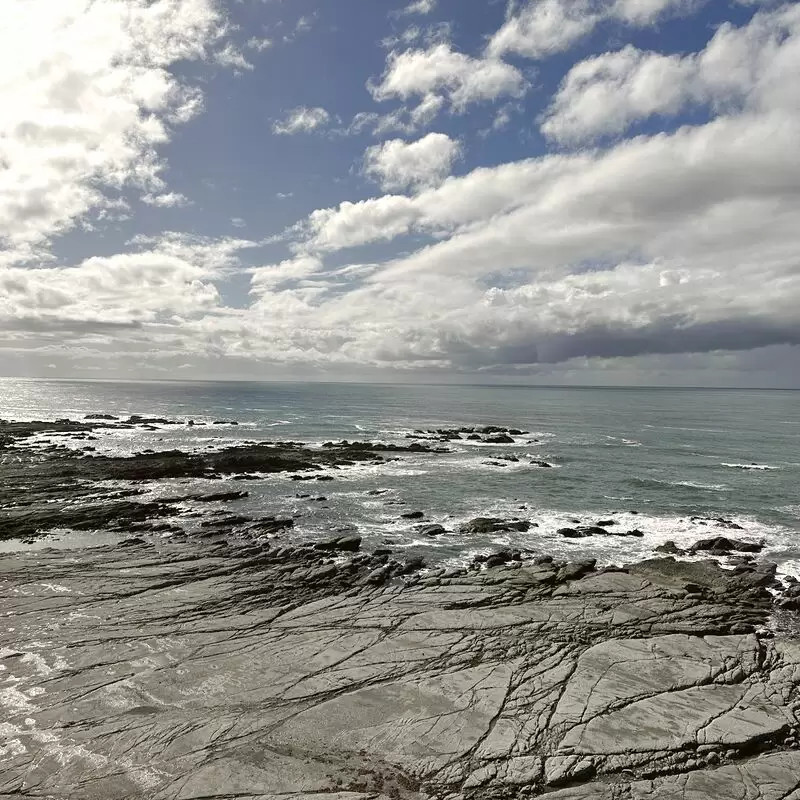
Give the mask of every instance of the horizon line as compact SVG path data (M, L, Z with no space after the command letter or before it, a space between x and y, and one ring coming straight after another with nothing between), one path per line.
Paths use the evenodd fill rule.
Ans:
M563 384L509 383L502 382L482 383L473 381L457 382L425 381L380 381L358 380L229 378L109 378L20 376L6 375L0 377L0 381L55 382L107 383L114 384L207 384L211 383L250 384L297 384L308 385L319 384L379 386L463 386L487 388L555 389L668 390L743 391L800 391L800 387L752 386L730 386L634 384L627 385L603 384Z

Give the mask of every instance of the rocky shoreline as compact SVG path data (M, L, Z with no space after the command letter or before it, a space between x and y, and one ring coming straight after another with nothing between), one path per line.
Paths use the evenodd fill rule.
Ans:
M0 423L0 538L35 538L57 527L118 530L127 536L116 545L65 551L46 549L0 554L0 798L99 798L359 800L468 800L542 796L556 800L800 800L800 583L777 580L775 565L760 559L758 544L730 536L737 526L724 518L708 521L716 530L690 548L620 567L598 568L595 562L501 548L462 568L438 568L387 547L365 552L359 532L345 531L322 540L290 543L282 536L294 520L203 511L247 495L236 488L142 501L139 482L161 477L230 477L278 472L311 480L338 467L437 450L417 441L408 446L342 442L312 449L297 443L243 444L202 453L164 452L114 458L59 445L59 437L85 437L87 448L103 426L168 424L142 417L121 421L99 416L82 422ZM576 523L561 536L638 536L608 518ZM523 530L530 520L481 517L464 524L461 534ZM198 535L188 536L170 520L188 508L201 519ZM444 533L412 510L403 515L427 537ZM504 430L433 432L431 436L505 436ZM730 557L725 569L713 557Z
M161 499L150 503L134 499L144 492L137 484L168 479L202 478L207 480L246 479L277 473L290 473L292 481L333 481L323 470L337 470L361 463L380 464L402 453L437 453L441 449L415 442L407 446L362 442L331 442L316 450L297 442L243 443L205 452L185 452L178 450L139 453L125 457L97 455L94 445L83 443L96 441L98 432L155 424L181 424L160 418L132 417L122 422L108 422L109 415L97 414L92 421L18 422L0 421L0 539L31 539L54 529L89 530L108 529L132 532L163 531L163 519L181 514L180 504L199 500L197 495ZM237 499L225 491L221 497L207 496L220 501ZM110 490L107 482L124 483ZM214 525L226 527L219 519ZM36 447L30 443L37 436Z

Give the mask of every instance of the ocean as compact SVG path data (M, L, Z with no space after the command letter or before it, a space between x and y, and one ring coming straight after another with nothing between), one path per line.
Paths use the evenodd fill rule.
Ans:
M78 420L91 413L157 415L196 424L104 432L95 444L99 453L130 454L147 449L200 449L247 441L296 441L320 446L326 441L353 440L409 443L420 429L499 425L524 430L510 445L459 440L446 444L447 454L404 454L382 465L359 465L338 470L333 481L308 487L280 474L235 483L251 495L235 504L236 514L293 516L296 527L284 537L306 541L338 531L358 530L366 547L388 546L422 553L430 564L460 564L505 545L570 558L594 557L601 563L620 563L655 556L654 548L670 539L684 547L701 538L722 534L766 543L763 557L779 562L781 573L800 574L800 391L634 388L565 388L470 385L406 385L335 383L117 382L1 379L0 418L22 420L68 418ZM476 516L519 517L538 525L523 533L478 536L458 534L459 524ZM622 529L640 529L642 538L596 537L568 540L556 533L559 528L611 519ZM440 523L451 532L435 538L422 537L401 513L423 511L427 522ZM218 488L220 481L181 480L149 485L145 498L175 494L176 484ZM715 520L721 517L741 526L742 530L722 529ZM239 425L212 425L219 420L236 421Z

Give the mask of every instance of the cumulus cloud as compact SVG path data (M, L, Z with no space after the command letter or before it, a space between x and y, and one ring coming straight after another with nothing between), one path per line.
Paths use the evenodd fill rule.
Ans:
M459 142L442 133L431 133L414 142L407 142L401 139L393 139L371 147L366 151L364 159L364 172L374 179L386 190L404 189L410 187L416 189L437 185L450 174L454 161L461 155L461 146Z
M797 7L787 5L740 28L721 28L701 56L684 58L703 63L704 85L716 87L707 101L716 117L706 123L621 142L605 150L549 155L476 170L410 196L395 194L318 210L305 221L299 249L324 261L326 254L411 235L429 237L424 247L376 266L353 282L348 292L325 292L326 266L318 267L316 286L303 323L307 335L315 326L349 332L335 358L361 363L444 366L461 369L516 369L528 364L799 346L800 324L796 311L800 290L800 155L800 105L793 90L797 49L790 29ZM276 292L268 301L277 305L282 295Z
M449 43L438 43L426 49L414 49L401 52L392 52L388 57L386 70L380 81L370 86L370 90L375 100L382 101L396 98L405 101L415 97L422 98L423 103L433 103L435 97L446 98L456 111L462 112L471 104L496 100L505 97L521 97L527 91L527 81L518 69L496 58L477 58L455 51Z
M648 26L665 15L688 10L699 3L688 0L529 0L524 6L510 15L504 24L491 38L486 52L493 57L515 54L538 59L566 50L593 31L596 26L608 20L633 26Z
M103 325L141 326L147 323L172 323L207 313L219 304L219 296L214 281L224 277L236 263L236 254L244 248L254 246L252 242L228 238L218 240L175 234L166 234L156 238L140 237L133 242L135 250L106 257L91 257L75 266L34 269L26 268L8 268L0 271L0 318L16 321L16 326L41 330L47 329L74 330L76 335Z
M777 11L757 14L750 23L740 28L728 24L721 26L706 47L699 53L683 56L644 52L631 46L585 60L573 66L563 81L543 121L542 132L562 142L580 142L600 135L622 133L634 122L656 115L673 115L690 105L705 105L728 113L741 108L762 110L800 103L792 85L800 71L800 7L793 5Z
M102 216L120 205L120 192L131 188L153 198L165 195L158 149L170 140L172 129L192 118L202 107L202 94L169 70L178 61L214 60L219 53L234 53L226 39L227 25L214 0L112 0L90 4L77 0L5 0L0 29L0 203L0 227L6 248L5 262L46 257L46 243L93 213Z
M330 120L330 115L324 108L318 107L311 108L307 107L298 107L288 113L283 121L277 122L273 125L273 132L278 135L293 135L299 133L309 133L327 125Z

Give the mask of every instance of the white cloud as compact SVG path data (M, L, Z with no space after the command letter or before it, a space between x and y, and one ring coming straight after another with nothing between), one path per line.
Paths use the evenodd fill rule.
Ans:
M374 99L381 101L396 98L406 101L414 97L419 97L425 100L433 96L446 97L456 111L462 112L473 103L496 100L503 97L521 97L527 89L527 84L521 72L512 66L494 58L479 59L454 51L449 44L439 42L426 50L409 50L402 52L392 52L388 57L387 68L379 84L369 86Z
M379 182L383 189L388 190L411 188L418 189L439 184L450 174L454 161L461 155L461 144L442 133L431 133L414 142L407 142L401 139L394 139L369 148L365 153L364 162L365 173Z
M215 62L221 66L239 71L252 71L255 67L245 57L239 48L230 42L215 54Z
M546 55L567 49L576 41L588 34L597 23L597 16L591 12L591 5L585 0L539 0L524 7L522 11L509 18L501 28L492 36L487 51L491 55L497 58L509 53L515 53L534 58L540 58Z
M321 260L328 253L413 234L433 237L426 246L353 276L345 292L324 263L317 268L312 286L262 294L261 307L277 308L290 297L300 310L295 318L313 360L384 365L517 369L517 365L678 353L736 351L800 344L800 322L795 311L800 300L800 155L800 106L793 88L795 50L790 36L766 18L751 22L752 30L722 29L702 55L709 75L713 62L726 81L716 97L732 97L741 83L730 63L757 77L758 90L739 106L720 101L717 118L707 123L620 143L605 151L550 155L476 170L410 197L391 195L316 211L307 219L298 251ZM741 58L742 51L732 45L742 37L767 42L755 59ZM780 12L783 26L798 11L791 5ZM325 351L335 331L339 345L335 354ZM302 345L292 339L294 358ZM754 36L753 30L778 32Z
M313 108L299 107L288 113L284 120L273 125L273 132L278 135L291 135L299 133L309 133L319 128L326 126L330 120L330 115L324 108L318 107Z
M438 43L448 43L452 37L453 29L453 22L441 21L423 26L412 25L401 32L384 38L380 43L384 48L392 50L401 46L406 48L415 45L424 45L428 47Z
M689 13L699 7L706 0L614 0L608 13L611 18L615 18L627 24L638 26L645 26L653 24L663 17L669 15Z
M694 0L529 0L521 9L511 14L504 24L492 37L486 50L490 56L498 58L510 53L538 59L566 50L593 31L596 26L605 21L613 21L634 26L648 26L669 13L686 12L699 3Z
M293 259L289 259L275 265L253 268L251 272L251 294L264 296L268 292L287 284L294 284L312 275L321 268L322 263L318 258L309 256L300 256Z
M266 37L252 37L247 40L246 45L250 49L256 50L258 52L262 52L272 47L273 41Z
M391 133L398 132L407 135L413 135L420 129L431 124L445 105L444 97L431 93L425 96L416 106L410 107L404 106L382 115L375 112L360 112L356 114L348 127L338 132L343 135L356 135L370 129L373 136L379 137Z
M337 208L321 209L312 212L303 228L310 236L303 246L321 252L332 252L373 242L393 239L408 232L421 216L417 203L409 197L387 195L380 198L355 203L348 201L342 202Z
M679 56L666 56L655 53L644 53L629 45L622 50L588 59L573 66L561 86L545 116L541 130L546 136L563 142L580 141L602 134L622 133L633 121L657 114L675 114L686 103L688 83L694 75L693 64Z
M213 281L223 278L236 265L236 253L254 243L235 239L213 240L176 234L167 234L156 238L141 237L133 242L135 251L104 257L89 258L76 266L38 269L8 268L0 271L0 318L9 326L36 331L56 330L69 339L90 336L111 326L123 326L127 329L145 324L172 323L206 314L219 304L219 296Z
M5 262L44 257L51 238L72 228L79 220L90 225L89 214L107 214L120 204L119 193L130 188L154 197L164 193L158 149L170 140L172 128L192 118L203 105L199 91L178 79L169 69L178 60L213 60L216 52L226 52L226 24L214 0L112 0L89 4L79 0L4 0L0 30L0 165L0 225L7 248Z
M419 126L425 126L431 123L439 113L444 104L443 98L434 94L428 94L422 98L419 104L410 111L410 116L413 124Z
M300 36L310 31L317 18L317 12L309 15L304 15L300 17L291 33L284 35L283 40L286 43L291 43Z
M191 204L186 196L180 193L172 192L154 195L150 194L143 195L141 199L146 204L164 208L171 207L181 207Z
M573 66L561 86L545 116L542 128L545 135L563 142L580 142L600 135L623 133L631 123L655 115L674 115L689 105L706 105L729 112L737 108L764 109L800 103L800 94L792 85L800 71L800 7L795 5L776 11L757 14L748 24L740 28L723 24L701 53L682 56L640 51L632 46L588 59Z
M435 9L437 4L437 0L416 0L403 9L401 13L407 15L411 15L415 14L426 15L432 13Z

